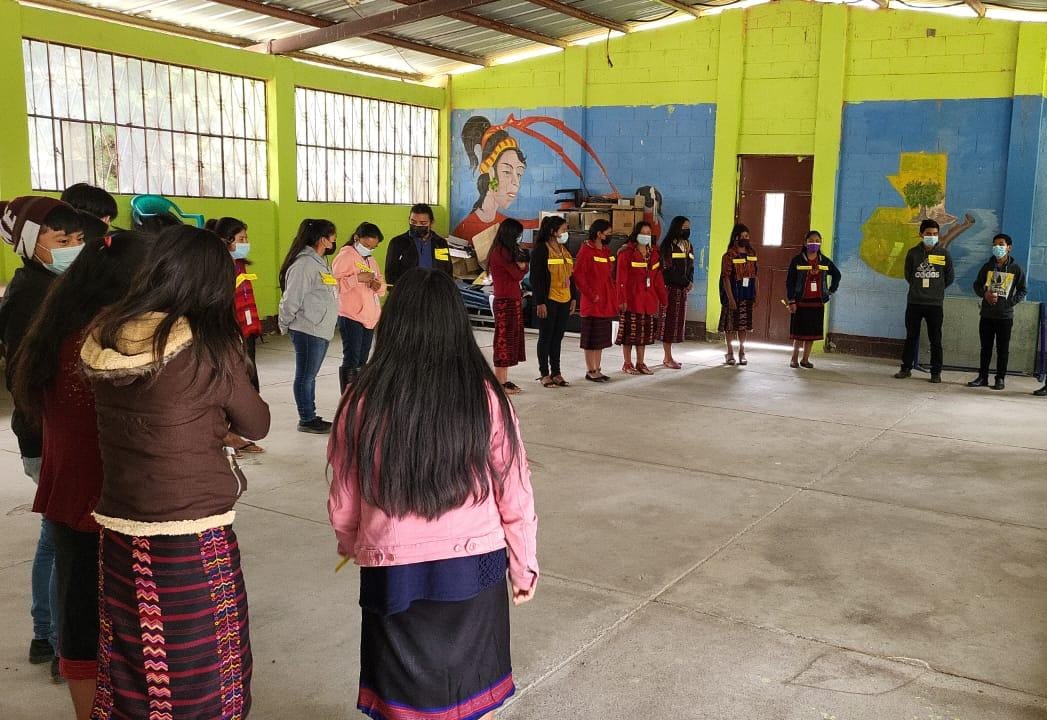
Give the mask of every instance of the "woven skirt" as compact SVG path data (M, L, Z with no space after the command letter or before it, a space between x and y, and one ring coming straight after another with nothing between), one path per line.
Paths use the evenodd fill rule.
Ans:
M688 294L685 288L668 288L668 304L664 311L664 321L660 337L664 343L679 343L685 341L685 332Z
M720 332L729 332L744 331L751 332L753 329L753 300L739 300L735 309L731 310L728 304L724 303L721 308L721 313L718 328Z
M503 705L515 692L511 666L509 635L509 600L505 582L499 582L469 600L450 602L416 600L406 611L388 616L365 610L362 614L360 687L357 708L374 720L475 720Z
M495 298L493 306L495 325L493 355L494 367L511 367L525 361L525 339L522 309L522 300L518 298Z
M580 348L584 350L602 350L613 346L612 329L613 318L603 318L582 316L580 326Z
M191 535L132 537L108 530L102 532L99 559L99 674L92 720L131 718L143 720L241 720L249 715L252 666L248 626L248 609L236 536L230 525Z
M790 338L794 340L820 340L824 338L824 305L819 304L811 306L798 305L795 313L790 316Z
M630 346L649 345L655 343L657 336L656 331L657 319L655 314L634 313L626 311L620 314L618 333L616 340L616 345L626 345Z

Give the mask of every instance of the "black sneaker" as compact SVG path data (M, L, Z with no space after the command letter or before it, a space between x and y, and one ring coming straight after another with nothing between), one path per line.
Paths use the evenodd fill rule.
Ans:
M1005 381L1001 378L997 378L994 384L991 388L992 390L1001 391L1005 389Z
M929 381L930 383L939 384L943 381L940 374L932 374Z
M1031 393L1035 396L1047 396L1047 385L1043 385L1045 386Z
M59 659L56 655L52 661L50 671L53 684L64 684L65 680L61 675L59 667Z
M29 652L29 662L32 664L41 664L50 662L55 658L55 654L50 642L46 639L35 639L31 641Z
M987 377L982 377L980 376L974 380L967 383L967 387L975 388L980 387L986 387L989 385Z
M304 423L300 422L297 429L300 432L315 434L326 434L330 433L332 427L332 423L324 420L319 416L310 421Z
M902 369L893 376L896 379L906 379L911 377L911 371L909 370Z

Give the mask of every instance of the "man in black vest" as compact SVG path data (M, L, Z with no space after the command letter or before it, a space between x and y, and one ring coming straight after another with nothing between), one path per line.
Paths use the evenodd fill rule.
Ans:
M411 209L409 217L409 232L394 237L390 242L386 257L385 272L385 279L390 286L394 285L405 272L417 267L442 270L450 276L452 272L452 265L446 240L432 230L434 215L432 208L426 204L416 204Z

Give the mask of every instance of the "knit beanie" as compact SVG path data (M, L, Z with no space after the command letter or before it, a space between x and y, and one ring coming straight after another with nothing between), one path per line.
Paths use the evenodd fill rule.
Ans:
M24 258L29 259L33 257L43 222L54 208L67 205L59 200L43 196L22 196L9 201L0 201L0 238L13 247L15 253Z

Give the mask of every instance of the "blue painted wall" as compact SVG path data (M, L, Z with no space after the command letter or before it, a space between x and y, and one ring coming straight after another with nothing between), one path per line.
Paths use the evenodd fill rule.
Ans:
M904 338L904 312L907 288L905 281L880 274L865 263L859 255L864 224L879 207L905 208L905 201L888 181L888 176L898 174L900 153L945 153L948 157L945 208L958 218L970 213L976 224L957 238L949 248L957 268L957 281L950 289L950 295L968 295L976 303L971 286L977 269L988 258L992 235L1000 231L1005 206L1013 106L1010 99L973 100L874 102L847 104L844 113L834 253L845 278L830 313L831 332L877 337ZM1028 268L1030 238L1016 236L1016 254ZM912 245L918 241L914 230Z
M557 118L585 138L606 167L611 178L623 196L631 196L639 186L654 185L661 191L664 203L662 225L664 231L674 215L685 215L691 219L693 243L699 256L696 271L697 291L691 294L693 316L700 320L705 308L704 286L708 268L708 244L715 119L715 104L646 107L544 108L525 110L509 108L457 110L452 113L451 200L451 227L456 226L471 210L478 197L476 171L470 168L468 151L461 139L462 126L473 116L486 116L494 125L502 124L510 113L517 118L542 115ZM510 130L526 156L527 168L517 199L507 214L520 219L536 219L541 211L554 209L554 189L580 187L582 183L550 148L526 134ZM585 187L595 195L611 191L597 164L561 132L546 125L532 126L560 145L582 171Z

